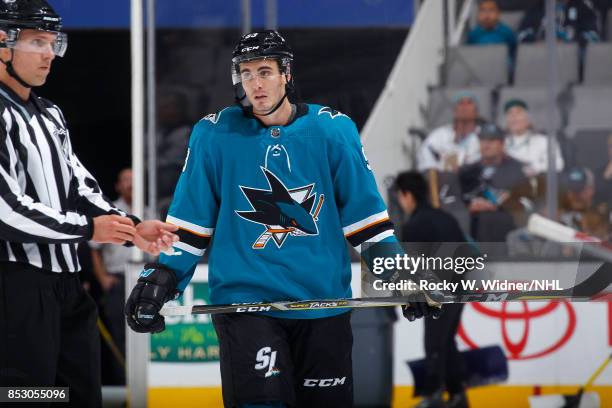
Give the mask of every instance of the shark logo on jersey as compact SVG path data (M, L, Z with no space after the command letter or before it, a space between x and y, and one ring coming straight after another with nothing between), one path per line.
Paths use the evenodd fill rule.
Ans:
M216 113L212 113L203 117L202 120L210 121L211 123L216 124L217 124L219 117Z
M318 235L318 215L324 201L324 195L320 193L317 205L315 206L316 193L314 191L314 183L297 188L289 189L268 169L260 167L271 189L265 190L239 186L252 207L252 211L235 211L237 215L248 221L260 224L266 228L252 245L253 249L264 249L271 238L277 247L281 248L288 236L299 236Z
M335 117L341 116L348 117L348 116L336 110L329 107L323 107L318 111L318 115L321 115L325 113L329 114L332 119L337 118Z

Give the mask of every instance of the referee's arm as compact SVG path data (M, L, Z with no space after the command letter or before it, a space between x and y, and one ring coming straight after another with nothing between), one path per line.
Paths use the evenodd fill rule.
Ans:
M109 215L114 214L128 217L136 224L140 223L140 219L133 215L129 214L113 205L104 195L96 180L93 176L84 166L73 151L68 138L69 158L69 163L73 171L79 203L79 209L85 214L92 217L103 215Z
M18 161L12 141L1 128L0 133L0 240L22 243L69 243L85 241L91 238L93 234L93 221L90 217L71 211L61 211L34 200L29 195L22 193L17 176L18 172L16 168Z

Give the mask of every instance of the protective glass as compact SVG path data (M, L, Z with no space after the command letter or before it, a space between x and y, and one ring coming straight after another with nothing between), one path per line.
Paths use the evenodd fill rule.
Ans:
M275 60L280 59L275 56L266 57L254 56L249 58L241 57L234 58L232 61L232 82L234 86L241 83L250 81L257 77L262 80L271 80L280 75L286 75L291 73L291 60L287 58L280 58L282 73L262 71L254 73L252 72L246 72L240 73L239 70L240 63L263 59L263 60L270 59Z
M267 81L274 79L282 75L279 73L275 73L270 70L261 70L263 71L253 72L247 71L240 73L240 77L242 82L248 82L253 80L258 77L260 80Z
M52 34L52 36L35 35L29 35L26 39L20 29L10 29L7 34L6 47L25 52L46 54L44 53L52 52L59 57L63 57L66 52L68 44L68 37L66 33L60 32L40 30L40 33Z

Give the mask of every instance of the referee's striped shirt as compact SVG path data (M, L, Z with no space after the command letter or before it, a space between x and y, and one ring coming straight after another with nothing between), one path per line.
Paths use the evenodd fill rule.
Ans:
M56 272L75 272L81 269L77 257L77 244L91 238L93 233L93 217L106 214L125 214L110 203L103 195L95 179L84 167L73 152L65 120L60 109L49 101L32 94L26 103L7 86L0 82L0 261L28 263L36 267Z

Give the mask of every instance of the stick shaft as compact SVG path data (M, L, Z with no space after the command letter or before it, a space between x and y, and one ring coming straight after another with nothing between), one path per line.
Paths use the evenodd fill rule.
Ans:
M172 306L165 306L160 313L165 316L199 314L240 313L280 311L313 310L348 308L381 307L399 306L416 301L425 301L425 298L411 297L399 297L335 299L312 300L304 301L284 301L265 303L257 303L214 305ZM570 297L574 300L589 300L596 294L607 287L610 282L610 274L600 269L590 278L572 288L561 290L522 292L497 292L493 291L475 292L466 292L458 294L445 294L441 303L457 303L507 301L527 301L560 300ZM591 278L600 278L595 280Z
M590 300L609 286L612 282L612 250L605 245L598 246L594 238L586 236L567 227L537 215L531 215L528 228L530 232L558 242L577 241L592 243L597 246L588 245L584 246L585 251L605 261L591 276L579 284L571 288L560 290L509 292L487 291L451 293L443 293L443 300L435 299L441 303L458 303L504 301L528 301L561 300L569 298L573 300ZM166 306L159 313L164 316L171 316L197 314L240 313L280 311L313 310L394 306L404 305L411 302L419 301L424 302L425 298L421 295L419 299L418 295L411 297L393 297L309 300L301 301L282 301L266 303L229 304L221 305Z

